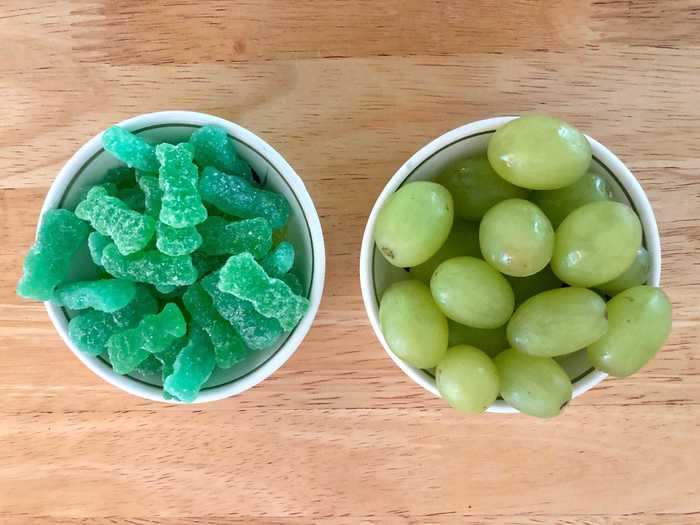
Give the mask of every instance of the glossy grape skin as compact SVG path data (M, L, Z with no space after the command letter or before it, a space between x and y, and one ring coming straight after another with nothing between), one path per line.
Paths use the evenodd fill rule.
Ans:
M500 394L507 403L521 412L530 415L545 418L557 416L561 410L570 400L572 396L572 384L567 374L553 358L532 356L521 353L514 349L507 349L494 358L494 362L498 370L500 385Z
M598 289L611 296L613 296L627 289L644 284L648 279L650 267L650 257L648 252L644 247L640 247L637 251L634 261L621 275L612 280L597 286Z
M535 295L548 290L560 288L563 284L554 274L549 265L539 272L533 275L525 277L518 277L506 276L510 283L514 293L516 306L521 304L526 300Z
M591 147L584 135L572 126L556 118L547 116L525 116L512 121L497 130L490 140L488 147L488 158L491 165L500 176L515 185L525 188L537 190L550 190L570 186L588 171L592 157Z
M573 286L592 287L605 283L617 277L633 263L642 238L642 229L639 219L630 207L621 203L608 201L587 204L577 209L567 216L556 231L551 266L555 274L563 281Z
M568 287L543 292L529 299L517 308L507 326L507 336L512 347L524 353L532 355L550 357L571 353L585 347L602 337L607 330L606 309L605 301L596 293L588 289Z
M448 237L453 221L453 202L449 191L442 186L432 182L420 181L406 184L389 197L378 214L374 229L374 239L379 250L390 264L400 267L411 267L423 263L436 253Z
M442 397L454 408L467 413L479 413L484 411L496 400L499 390L499 382L498 373L492 360L482 351L466 344L449 348L445 356L438 364L435 371L436 385Z
M387 289L381 300L379 314L381 329L387 343L392 352L405 361L418 368L430 368L435 366L445 354L448 344L448 327L446 318L436 306L426 285L415 280L397 282Z
M480 223L479 234L481 253L486 261L502 273L509 276L524 277L537 273L549 264L554 246L554 232L549 220L537 206L528 201L520 199L508 199L493 206L485 215Z
M493 357L502 351L509 347L509 345L506 334L506 325L492 329L484 329L476 328L464 325L448 319L448 329L449 333L448 344L449 347L460 345L469 345L478 348L491 357Z
M477 221L494 205L503 200L511 198L526 198L529 192L512 184L503 179L494 171L485 155L455 160L441 172L436 181L446 187L454 198L455 214L463 219Z
M583 349L573 353L554 357L554 359L565 371L572 381L581 379L580 378L585 374L594 368L587 355L587 349Z
M479 246L479 229L478 224L460 219L455 219L450 233L446 241L434 255L425 262L410 269L411 276L428 284L437 266L446 260L452 258L459 256L471 256L480 258L481 254Z
M588 347L588 357L596 368L613 376L625 377L638 371L660 350L670 333L672 321L672 308L669 300L661 289L648 286L638 286L621 292L607 303L609 328L606 334Z
M613 196L611 189L605 178L598 174L589 172L580 178L571 185L560 189L539 191L533 192L530 200L538 206L547 216L555 228L574 210L584 205L592 202L612 200Z
M503 276L482 260L471 257L458 257L442 262L434 272L430 285L431 291L436 303L446 316L455 321L477 328L496 328L506 323L512 314L514 303L514 296L509 283Z

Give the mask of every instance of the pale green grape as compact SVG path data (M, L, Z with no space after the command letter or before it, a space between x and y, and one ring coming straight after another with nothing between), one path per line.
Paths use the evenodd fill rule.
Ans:
M436 253L448 237L453 221L453 202L449 191L442 186L432 182L419 181L406 184L388 198L378 215L374 229L374 239L379 250L390 263L399 267L411 267L423 263Z
M571 379L572 381L580 378L594 367L588 358L586 348L573 353L554 357L555 361L560 365Z
M494 361L498 371L500 382L500 393L504 400L522 413L545 418L556 416L572 397L572 384L567 374L554 359L547 357L540 357L523 354L514 349L507 349L496 357Z
M467 220L479 220L494 205L503 200L511 198L527 198L528 191L511 184L496 174L485 155L455 160L437 177L436 181L445 186L453 196L456 215Z
M591 148L585 136L572 126L556 118L545 116L527 116L512 121L496 131L490 140L488 147L488 158L495 171L506 180L520 187L538 190L549 190L569 186L586 173L591 162L592 155Z
M548 290L560 288L562 285L561 281L556 277L549 266L539 272L533 275L525 277L516 277L508 276L507 278L510 283L514 293L516 306L522 303L526 300L535 295Z
M531 199L547 216L554 227L558 226L571 212L580 207L591 202L612 200L612 192L604 177L595 173L589 172L577 180L574 184L560 189L539 191L533 192Z
M429 259L425 262L410 269L411 276L420 280L428 284L434 271L440 263L448 259L459 256L468 256L481 257L479 245L479 228L477 223L455 219L453 225L452 229L447 239L440 249Z
M460 323L479 328L496 328L506 323L512 314L514 303L513 293L509 283L503 276L482 260L471 257L458 257L442 262L435 271L430 284L432 295L439 308L451 319Z
M449 349L444 357L437 365L435 373L437 387L442 397L454 408L467 413L480 413L487 409L497 398L499 389L499 380L496 368L491 359L482 351L472 346L466 345L459 345Z
M399 357L417 368L433 368L446 353L448 341L448 331L447 320L435 304L427 286L419 281L410 280L396 283L387 289L381 300L379 315L382 332L391 351Z
M613 376L624 377L637 372L660 350L670 333L672 320L670 301L661 289L648 286L638 286L621 292L607 303L609 328L606 334L588 347L588 357L595 367Z
M512 347L520 351L531 355L551 357L570 353L585 347L602 337L607 329L606 310L605 301L593 291L581 288L561 288L540 293L529 299L519 306L508 323L507 330L508 339Z
M573 286L588 287L597 286L617 277L633 263L642 238L642 229L639 219L630 207L621 203L609 201L591 203L577 209L567 216L556 231L551 266L555 274L563 281Z
M509 347L509 345L506 334L506 325L492 329L484 329L476 328L464 325L448 319L449 335L448 346L465 345L474 346L482 350L488 355L492 357L496 355L501 351Z
M480 223L479 236L481 252L485 260L495 268L506 275L520 277L533 275L547 266L551 258L554 242L554 233L548 218L537 206L528 201L520 199L508 199L493 206L485 215Z
M602 284L596 287L612 297L613 296L627 289L644 284L648 278L650 266L650 257L648 252L644 247L640 247L637 251L635 258L631 266L626 269L622 274L612 280Z

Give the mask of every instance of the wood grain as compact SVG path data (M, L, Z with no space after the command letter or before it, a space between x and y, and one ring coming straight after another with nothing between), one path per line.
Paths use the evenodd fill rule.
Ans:
M0 0L0 272L0 396L0 523L63 524L390 524L397 523L551 525L695 524L700 522L699 430L700 424L700 177L700 74L700 3L695 0L504 1L235 1L165 2ZM359 245L367 215L388 177L419 147L450 128L487 116L533 112L550 112L570 120L615 151L640 179L654 206L662 236L664 285L674 304L674 331L663 352L637 376L607 382L573 402L562 417L546 422L520 416L462 417L414 385L385 356L366 321L357 276ZM243 396L204 406L188 407L159 405L128 396L98 380L62 345L40 305L20 301L13 292L45 192L61 166L79 145L109 124L135 114L162 109L187 109L214 113L254 130L281 151L303 178L321 215L327 247L327 289L314 327L297 354L278 373Z

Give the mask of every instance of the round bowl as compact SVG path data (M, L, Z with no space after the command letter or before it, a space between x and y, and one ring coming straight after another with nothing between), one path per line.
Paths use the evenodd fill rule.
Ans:
M405 182L432 179L445 167L456 158L485 152L491 135L499 128L517 117L507 116L476 121L447 132L425 146L412 156L391 178L377 199L370 214L363 236L360 259L360 280L364 305L373 330L390 358L415 382L436 396L440 396L433 375L427 371L413 367L394 354L389 348L381 332L378 313L379 299L386 288L395 282L406 278L404 270L390 265L378 251L373 240L373 231L378 212L390 195L401 187ZM649 252L651 261L648 283L657 287L660 282L661 256L658 229L651 205L642 187L627 167L609 150L591 137L586 136L592 147L593 159L591 170L603 175L610 184L615 200L628 204L635 210L641 221L643 229L643 244ZM574 399L606 379L608 375L589 366L584 351L578 351L560 362L572 379ZM505 413L518 413L515 409L499 398L486 412Z
M246 129L222 118L200 113L184 111L166 111L140 115L117 124L151 141L176 143L187 140L192 132L199 127L212 124L224 128L235 142L237 151L250 165L260 180L261 185L285 196L290 205L290 217L288 227L288 238L294 245L297 251L294 269L305 288L305 293L310 302L310 307L295 329L284 335L272 349L253 353L250 358L226 370L217 369L201 391L194 403L215 401L238 394L255 386L281 367L297 349L310 328L318 310L323 290L325 273L325 254L323 234L318 214L302 180L280 154L262 139ZM78 204L81 188L98 183L106 170L122 164L103 149L100 132L80 148L64 166L51 186L43 204L42 213L56 207L72 209ZM47 302L45 306L56 329L72 352L94 373L109 383L126 392L150 400L173 403L163 400L160 377L116 374L106 360L81 352L69 338L67 330L68 322L76 313ZM83 279L95 276L96 269L86 249L77 255L70 279Z

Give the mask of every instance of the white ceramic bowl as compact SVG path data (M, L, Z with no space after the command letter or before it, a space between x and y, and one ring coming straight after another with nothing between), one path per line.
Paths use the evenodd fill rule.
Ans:
M195 129L204 125L214 124L226 129L236 144L238 153L248 162L259 177L263 186L285 196L291 209L287 235L297 251L294 269L305 287L305 292L310 301L310 307L296 328L269 350L254 353L251 358L227 370L217 370L204 387L195 402L200 403L218 400L238 394L258 384L282 366L298 348L311 326L319 307L323 289L325 273L325 253L323 236L318 214L302 180L280 154L263 140L248 130L221 118L201 113L182 111L167 111L140 115L117 124L152 141L180 142L186 140ZM81 188L98 182L107 169L121 164L102 148L101 132L81 147L64 166L49 190L42 208L42 213L49 209L59 207L75 208ZM47 302L45 306L56 329L72 352L93 372L109 383L131 394L154 401L163 401L160 378L134 375L125 376L114 373L109 363L100 358L83 353L70 340L67 333L68 321L75 313ZM87 278L95 274L96 268L86 252L77 255L72 278Z
M396 281L406 279L405 271L390 265L376 248L373 239L373 232L377 215L387 198L405 182L432 179L448 164L456 158L485 152L491 135L504 124L516 118L511 116L493 118L470 123L448 132L426 145L416 153L394 174L377 199L369 217L363 237L360 259L360 276L362 295L366 311L375 334L390 357L411 379L433 394L439 396L434 377L426 371L413 367L391 352L381 332L378 315L379 299L387 287ZM648 283L657 287L660 283L661 257L658 229L652 208L640 184L625 165L607 148L587 135L593 151L592 170L604 176L610 184L616 200L631 205L640 217L644 232L643 242L651 257L651 263ZM577 397L592 388L606 378L607 374L589 367L584 354L579 351L562 364L573 380L573 398ZM518 412L500 398L488 408L487 412L512 413Z

